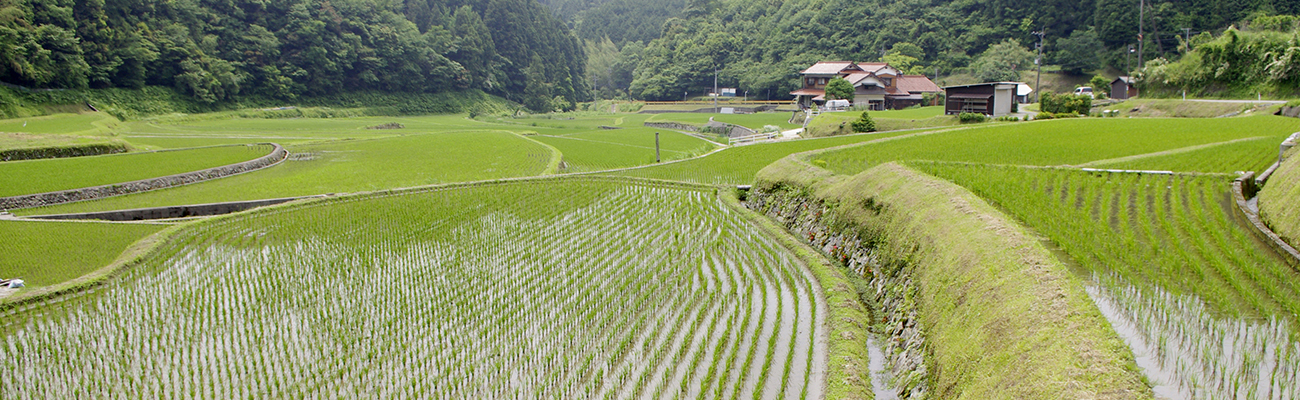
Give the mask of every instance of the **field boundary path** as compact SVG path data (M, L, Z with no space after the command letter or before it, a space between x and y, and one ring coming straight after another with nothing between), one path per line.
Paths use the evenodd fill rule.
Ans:
M75 189L0 198L0 209L14 209L35 207L89 200L147 191L173 187L245 173L276 165L287 159L288 153L281 145L274 143L259 143L253 145L271 145L274 149L268 154L253 160L191 172L141 180Z

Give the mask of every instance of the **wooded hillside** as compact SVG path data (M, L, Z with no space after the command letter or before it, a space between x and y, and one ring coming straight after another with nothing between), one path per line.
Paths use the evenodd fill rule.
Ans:
M534 0L409 0L405 2L369 0L0 0L0 81L35 88L87 88L169 86L202 102L215 103L241 96L260 96L289 100L302 96L331 95L359 89L401 92L438 92L476 88L517 101L538 112L567 107L588 97L582 45L559 20Z

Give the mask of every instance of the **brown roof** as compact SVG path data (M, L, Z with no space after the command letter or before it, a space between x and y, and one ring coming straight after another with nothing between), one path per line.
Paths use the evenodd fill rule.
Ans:
M935 93L943 91L938 86L925 76L917 75L904 75L896 78L896 87L910 93L924 93L928 92Z
M857 65L865 71L875 73L888 66L888 63L878 62L874 62L870 63L858 63Z
M807 95L820 96L824 94L824 90L820 89L800 89L789 93L794 96Z
M856 72L848 75L845 79L852 85L856 85L866 78L871 76L871 73L861 72Z
M845 70L853 67L857 64L849 61L825 61L823 62L819 62L800 73L803 74L826 74L824 75L838 74Z

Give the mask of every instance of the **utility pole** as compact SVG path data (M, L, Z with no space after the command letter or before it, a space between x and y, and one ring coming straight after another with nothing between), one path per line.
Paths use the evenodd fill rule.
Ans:
M1139 63L1138 69L1140 70L1143 68L1144 50L1144 18L1145 2L1144 0L1140 0L1139 13L1138 55Z
M718 99L719 95L718 84L718 71L715 67L715 75L714 84L713 97L715 109L714 113L720 112L720 109L718 107Z
M1181 28L1185 33L1185 39L1184 43L1185 47L1185 52L1190 52L1191 48L1190 47L1190 34L1191 28Z
M1045 27L1044 30L1032 32L1034 35L1038 36L1039 40L1037 46L1037 51L1038 53L1035 62L1037 69L1037 73L1036 84L1034 89L1035 99L1041 99L1041 76L1043 41L1045 34Z
M1131 62L1130 60L1132 55L1135 51L1135 48L1133 44L1128 44L1126 54L1126 65L1125 76L1131 76L1132 69L1131 68Z

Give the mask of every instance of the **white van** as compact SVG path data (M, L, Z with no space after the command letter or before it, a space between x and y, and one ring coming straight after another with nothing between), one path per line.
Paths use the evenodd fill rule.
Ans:
M849 101L841 99L839 100L828 100L825 105L826 109L832 111L840 111L849 109L851 105Z
M1091 98L1095 98L1092 87L1079 87L1074 90L1073 95L1085 95Z

